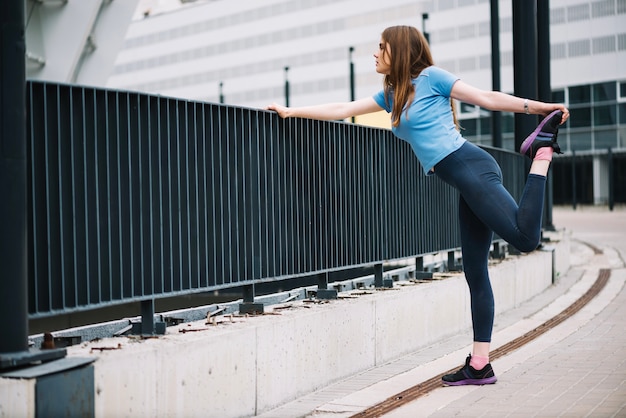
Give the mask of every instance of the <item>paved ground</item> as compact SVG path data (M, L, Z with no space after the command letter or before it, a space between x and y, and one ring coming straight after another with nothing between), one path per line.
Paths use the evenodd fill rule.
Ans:
M385 418L426 417L626 417L626 239L626 207L620 207L611 212L606 208L580 207L575 211L570 208L555 208L553 214L554 226L572 233L572 268L553 288L516 310L496 318L493 346L497 347L519 336L559 313L584 293L596 279L600 269L611 269L611 276L604 290L574 316L521 348L494 361L493 365L499 380L497 384L480 387L442 387L384 416ZM463 362L469 348L465 336L452 338L407 357L339 383L261 416L268 418L304 416L313 417L349 417L371 404L385 399ZM594 254L593 247L602 250L603 254Z

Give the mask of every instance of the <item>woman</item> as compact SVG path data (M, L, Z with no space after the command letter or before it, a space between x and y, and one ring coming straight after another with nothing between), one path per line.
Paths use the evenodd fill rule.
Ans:
M382 34L378 52L374 54L377 72L384 75L384 89L372 97L351 102L292 108L272 104L266 109L275 111L282 117L299 117L326 120L335 120L383 110L391 113L392 130L396 136L410 143L426 174L437 176L460 191L459 212L464 273L470 290L472 319L474 335L472 353L468 356L464 367L455 373L443 376L443 383L449 385L478 385L495 383L497 379L489 362L490 343L494 316L494 300L487 269L490 246L494 232L521 251L530 252L537 248L540 236L544 192L547 173L554 151L560 152L556 139L558 126L568 119L570 111L563 105L529 100L494 91L484 91L467 84L448 72L435 66L425 37L416 28L405 26L394 26L386 29ZM489 110L547 115L538 127L523 143L520 152L533 160L522 197L518 205L503 186L500 167L489 154L463 138L458 130L452 99L476 105Z

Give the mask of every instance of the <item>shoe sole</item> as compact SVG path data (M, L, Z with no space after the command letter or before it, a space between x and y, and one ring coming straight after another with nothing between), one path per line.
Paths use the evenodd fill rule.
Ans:
M444 385L451 386L475 385L481 385L492 384L496 383L497 379L494 375L492 377L480 379L466 379L454 382L442 381Z
M553 116L562 111L558 110L555 110L542 120L535 130L524 140L520 148L520 153L525 155L528 150L533 142L547 122L550 121Z

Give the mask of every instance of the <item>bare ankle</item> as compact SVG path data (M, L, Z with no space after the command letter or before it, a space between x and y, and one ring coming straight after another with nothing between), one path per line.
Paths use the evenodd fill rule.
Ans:
M547 175L550 164L550 161L546 160L533 160L530 170L530 174L540 175L545 177Z

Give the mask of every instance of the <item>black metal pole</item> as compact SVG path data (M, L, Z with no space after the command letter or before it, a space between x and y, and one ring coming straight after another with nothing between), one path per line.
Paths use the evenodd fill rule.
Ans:
M26 103L24 17L24 0L4 0L0 6L0 174L0 195L2 199L0 206L0 265L2 270L0 281L0 347L0 354L24 351L28 350L28 307L27 284L27 174L26 145Z
M572 150L572 167L571 171L572 185L572 205L574 210L576 210L577 206L577 199L576 192L577 188L576 171L576 155L575 150Z
M355 100L355 74L354 65L352 57L352 55L354 51L354 47L349 47L349 59L350 63L349 64L350 86L350 100L353 101ZM355 118L356 117L352 116L351 120L353 124L354 122L355 124Z
M536 3L528 0L513 0L513 55L514 77L514 94L520 97L532 99L537 98L537 67L536 16ZM521 113L515 113L515 150L519 149L526 136L536 128L537 118L525 115Z
M540 101L548 102L552 101L551 72L550 22L550 0L537 0L537 28L538 82L538 97ZM545 196L546 203L544 206L543 227L547 230L554 231L552 211L553 207L553 176L548 175Z
M426 22L429 18L429 14L427 13L423 13L422 16L422 32L427 42L430 44L430 39L429 34L426 30Z
M491 0L491 53L492 83L492 89L499 92L501 89L500 52L499 31L499 0ZM491 116L492 145L498 148L502 148L501 112L497 111L492 111Z
M285 68L284 66L285 78L285 85L284 89L285 95L285 104L288 108L290 104L289 95L290 97L289 86L288 74L289 68L287 65Z
M223 91L223 82L220 82L219 85L219 100L220 104L224 104L225 101Z
M550 35L550 0L537 0L537 54L538 58L537 62L538 76L537 82L538 86L538 97L540 101L548 102L552 101L551 73L551 58Z

